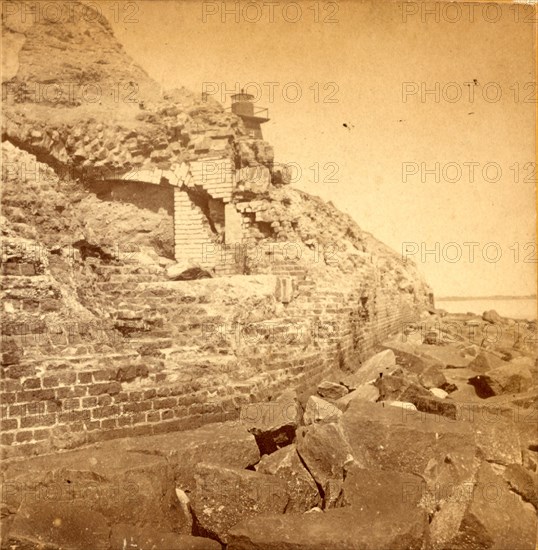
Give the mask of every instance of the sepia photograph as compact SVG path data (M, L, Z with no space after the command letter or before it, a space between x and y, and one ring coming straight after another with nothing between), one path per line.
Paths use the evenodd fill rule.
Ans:
M538 550L537 128L538 10L536 1L309 0L0 0L2 23L0 337L0 550Z

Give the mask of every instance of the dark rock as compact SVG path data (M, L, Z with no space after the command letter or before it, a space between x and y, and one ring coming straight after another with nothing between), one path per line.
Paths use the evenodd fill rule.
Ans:
M501 323L503 320L501 316L494 310L488 310L483 313L482 318L485 321L493 324L497 323Z
M336 400L342 397L348 393L348 388L340 384L328 381L323 381L318 385L317 392L321 397L333 400Z
M297 451L309 471L323 492L324 508L330 508L336 505L342 489L345 470L345 466L354 460L351 447L345 439L341 428L337 424L331 423L329 424L316 424L306 427L300 428L297 433Z
M475 431L475 437L480 457L488 461L503 465L516 464L522 464L522 445L520 439L519 430L521 422L515 422L511 415L505 416L510 412L502 407L483 407L463 404L458 411L458 421L471 424Z
M410 402L414 402L414 400L417 396L430 397L433 395L427 389L411 381L403 376L395 375L390 375L378 379L374 384L379 391L380 396L380 400L396 400Z
M125 524L120 524L113 526L110 538L110 550L124 550L128 549L149 550L221 550L221 545L216 541L207 538L187 535L182 535L172 532L163 532L152 527L142 527Z
M437 396L432 393L430 396L417 396L412 402L416 407L418 411L424 412L433 415L439 415L456 420L458 415L458 408L457 403Z
M440 345L441 343L438 332L433 330L426 332L426 333L423 338L422 343L428 345Z
M188 262L179 262L169 266L166 270L167 279L178 281L176 280L189 280L207 278L213 277L210 272L198 265L193 265Z
M265 513L283 513L288 503L287 484L278 477L245 470L235 470L219 466L200 464L195 471L196 487L192 495L191 504L197 532L226 544L228 531L241 520Z
M269 454L280 448L289 444L294 440L296 429L300 422L302 414L302 409L295 393L290 391L285 393L274 401L244 405L241 410L240 422L254 436L262 454Z
M341 416L342 412L337 405L329 402L316 396L313 395L308 398L303 419L304 424L307 425L322 422L334 422Z
M428 522L428 517L425 509L422 504L422 500L426 493L426 486L422 478L411 474L375 469L364 469L354 463L348 466L343 488L343 506L350 506L356 510L368 510L372 513L385 518L392 518L399 522L414 525L417 532L426 531Z
M362 468L354 462L348 466L343 489L343 506L364 507L372 507L384 514L389 513L389 508L394 506L405 507L418 507L426 489L424 481L421 477L411 474L383 470Z
M295 445L289 445L269 455L264 456L255 469L260 473L274 475L283 480L288 486L287 492L289 497L289 501L285 511L286 513L297 512L305 512L321 504L321 499L315 481L304 466L297 452Z
M22 351L12 339L6 338L5 339L5 335L2 342L1 361L2 366L6 366L13 365L19 363L22 355Z

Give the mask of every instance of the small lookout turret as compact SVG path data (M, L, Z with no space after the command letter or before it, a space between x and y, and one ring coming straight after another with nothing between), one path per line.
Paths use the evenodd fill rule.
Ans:
M231 111L242 119L246 129L251 137L259 139L263 139L261 128L261 124L268 121L268 108L254 107L254 96L241 90L241 93L232 95L232 100Z

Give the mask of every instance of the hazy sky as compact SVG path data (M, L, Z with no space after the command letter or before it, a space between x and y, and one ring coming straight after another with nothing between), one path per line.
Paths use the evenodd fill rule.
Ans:
M205 2L139 0L135 2L99 3L127 51L165 88L180 86L212 93L215 98L229 106L229 92L249 85L247 91L260 95L257 105L269 108L270 121L263 126L264 137L274 145L277 161L300 165L296 186L330 201L353 216L359 225L398 251L405 245L438 295L528 294L536 291L536 272L535 213L535 154L536 62L532 14L529 6L468 4L453 5L428 3L303 1L298 3L270 2ZM435 250L436 242L440 253L421 256L421 250ZM426 14L428 8L437 9L437 13ZM239 5L238 22L233 11Z

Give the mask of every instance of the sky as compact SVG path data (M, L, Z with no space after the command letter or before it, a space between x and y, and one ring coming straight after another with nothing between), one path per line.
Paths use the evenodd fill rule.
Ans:
M438 296L524 295L536 292L535 202L536 158L536 52L532 7L523 5L373 1L227 2L137 0L99 3L127 52L165 89L182 86L208 94L228 107L231 94L242 88L256 96L257 106L269 108L270 121L263 125L264 138L274 146L276 161L293 166L294 186L321 197L350 214L361 227L407 257L413 258Z

